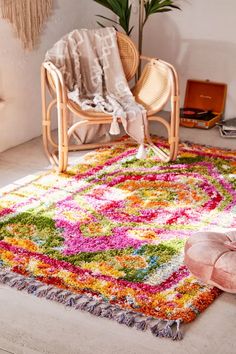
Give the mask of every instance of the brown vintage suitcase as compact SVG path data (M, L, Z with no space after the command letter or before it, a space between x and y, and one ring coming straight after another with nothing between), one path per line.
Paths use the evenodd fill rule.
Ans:
M188 80L186 90L184 107L181 111L180 116L180 124L185 127L196 128L208 129L212 127L221 120L224 113L227 90L227 85L223 83L213 82L208 80L204 81L194 80Z

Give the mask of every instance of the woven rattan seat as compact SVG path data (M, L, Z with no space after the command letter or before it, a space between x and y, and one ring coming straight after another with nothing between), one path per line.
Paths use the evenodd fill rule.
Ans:
M137 71L140 59L147 61L141 76L132 91L135 97L137 102L141 103L147 110L149 121L156 121L163 124L166 128L168 133L169 150L168 154L157 148L155 150L162 160L166 162L176 159L178 151L179 137L179 90L177 73L172 65L159 59L156 59L140 56L134 44L129 37L124 34L118 32L117 37L120 55L127 81L131 81L134 77ZM51 63L47 62L42 64L41 76L42 96L43 124L43 137L45 150L50 162L57 166L59 172L66 171L68 163L68 151L91 149L105 144L81 144L83 145L70 144L71 137L81 125L104 124L111 124L113 116L98 112L82 110L79 105L68 99L67 92L62 75L58 69ZM51 132L51 113L55 105L57 107L58 129L58 143L53 140ZM156 114L166 105L170 99L171 105L171 116L169 122ZM80 118L80 121L70 126L68 116L69 111ZM47 89L50 94L50 101L47 100ZM109 146L118 142L108 142Z

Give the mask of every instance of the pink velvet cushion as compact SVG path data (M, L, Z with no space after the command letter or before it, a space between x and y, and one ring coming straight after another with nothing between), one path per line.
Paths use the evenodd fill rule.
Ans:
M190 237L185 246L185 263L193 275L199 278L203 281L211 285L213 285L227 292L236 293L236 231L231 231L226 233L210 232L199 232Z

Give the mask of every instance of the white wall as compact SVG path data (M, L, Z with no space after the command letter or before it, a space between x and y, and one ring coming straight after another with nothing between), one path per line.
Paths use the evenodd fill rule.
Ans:
M150 20L145 29L145 41L144 50L147 55L157 56L173 63L177 68L180 75L181 84L182 100L184 95L187 78L207 79L226 82L229 87L226 117L236 116L236 4L236 0L179 0L182 10L171 13L154 15ZM105 14L105 10L91 0L54 0L55 5L51 17L45 26L38 49L28 53L23 51L21 44L15 37L11 25L4 20L0 19L0 95L5 101L4 105L0 104L0 151L23 142L41 134L40 70L40 66L47 49L64 34L77 27L94 27L96 22L94 14L99 13Z
M2 104L0 101L0 151L19 144L41 134L41 107L40 84L40 66L45 54L46 50L52 46L61 36L75 28L93 28L96 23L95 14L103 12L100 6L95 3L91 0L54 0L54 6L51 17L45 25L37 50L30 52L26 52L22 49L20 41L15 37L12 26L5 20L0 19L0 97L6 101Z
M191 78L224 82L228 84L228 92L226 110L226 118L236 116L236 0L179 0L182 10L171 13L154 15L147 24L145 31L145 41L144 50L147 55L158 57L171 62L175 65L179 73L181 84L182 103L185 94L186 80Z

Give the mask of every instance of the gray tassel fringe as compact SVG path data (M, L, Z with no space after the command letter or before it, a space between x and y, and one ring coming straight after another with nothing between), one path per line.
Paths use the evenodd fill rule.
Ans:
M183 336L180 328L181 324L181 320L166 320L156 319L152 317L148 317L136 312L128 310L124 310L120 307L116 305L110 305L100 300L95 296L84 294L75 294L69 291L63 290L50 285L46 285L32 278L28 278L0 268L0 283L5 284L20 291L24 290L30 294L32 294L40 298L44 298L61 303L68 307L88 312L96 316L112 319L129 327L134 327L138 330L145 331L150 330L153 335L157 337L170 338L173 340L182 340Z

